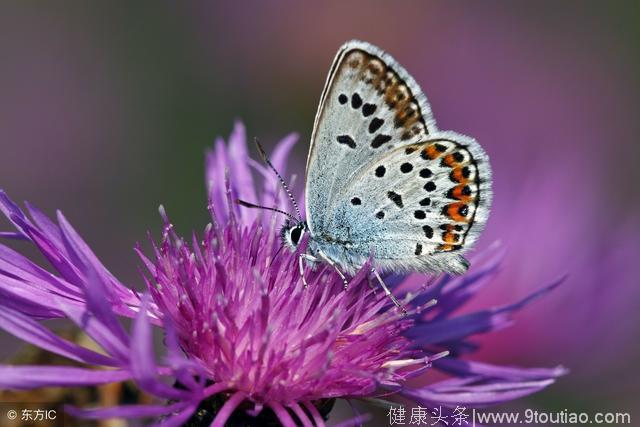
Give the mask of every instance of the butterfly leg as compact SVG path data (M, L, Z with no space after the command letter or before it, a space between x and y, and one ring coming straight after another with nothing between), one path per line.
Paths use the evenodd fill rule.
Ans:
M302 255L301 254L298 258L299 270L303 285L306 290L308 288L308 284L305 277L304 272L304 266L303 262L304 256Z
M392 301L397 308L401 310L403 314L407 313L405 308L397 299L391 292L384 282L377 270L374 268L372 268L371 271L379 282L385 293Z
M348 282L345 276L342 272L338 267L335 262L330 259L324 252L320 251L318 251L318 255L334 269L343 281L344 288L345 292L348 288Z
M308 288L308 284L305 277L304 272L304 262L305 260L310 263L315 263L319 261L319 259L311 255L306 253L299 254L298 261L300 274L302 279L303 283L305 289Z

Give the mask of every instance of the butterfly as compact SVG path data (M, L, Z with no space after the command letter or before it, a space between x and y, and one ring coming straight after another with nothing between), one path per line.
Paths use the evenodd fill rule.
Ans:
M304 238L308 234L306 250L299 256L300 271L305 286L303 261L314 264L322 261L333 267L347 286L347 275L354 275L371 257L374 273L387 294L400 306L383 282L379 271L463 274L470 265L462 255L475 243L488 218L492 196L489 159L484 150L473 138L453 132L438 130L426 97L412 77L391 56L369 43L354 40L346 43L339 50L330 69L315 119L306 166L305 192L306 222L302 219L300 212L284 181L280 178L298 213L298 218L286 222L281 231L283 244L295 252ZM262 156L277 174L261 148Z

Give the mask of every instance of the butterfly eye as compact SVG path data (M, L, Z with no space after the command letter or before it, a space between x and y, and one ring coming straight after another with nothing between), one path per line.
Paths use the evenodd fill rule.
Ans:
M303 230L301 226L297 226L293 228L292 227L290 234L291 240L294 245L298 244L302 235Z

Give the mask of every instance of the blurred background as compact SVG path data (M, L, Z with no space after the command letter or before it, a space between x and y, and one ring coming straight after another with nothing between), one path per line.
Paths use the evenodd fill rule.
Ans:
M16 200L29 200L50 214L60 207L105 263L124 283L140 286L133 246L148 230L159 231L158 204L164 203L179 231L201 230L207 221L202 155L217 135L227 137L236 119L244 121L249 137L258 136L268 148L292 130L301 134L289 169L302 175L314 114L329 66L339 45L352 38L364 39L388 51L415 77L430 101L439 127L475 136L489 153L495 175L495 205L478 250L499 239L508 250L501 274L469 307L485 307L512 301L566 272L570 276L559 290L521 312L512 327L483 338L479 359L494 363L533 366L566 365L572 372L546 391L515 405L549 410L629 412L640 420L640 384L636 366L640 359L640 298L639 155L640 9L635 2L512 2L378 1L324 2L320 8L298 2L61 2L4 2L0 7L0 185ZM4 337L3 356L17 347L17 342Z

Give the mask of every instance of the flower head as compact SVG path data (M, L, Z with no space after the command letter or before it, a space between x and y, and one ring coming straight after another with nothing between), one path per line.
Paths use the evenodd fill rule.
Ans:
M209 378L245 394L260 403L276 402L287 403L341 396L364 396L372 394L380 381L396 384L406 376L389 368L400 359L414 354L409 340L401 334L410 327L411 321L399 319L393 311L379 312L389 302L382 293L375 294L361 275L353 280L352 295L346 296L341 282L324 270L312 274L308 290L299 284L300 276L296 257L285 252L268 249L278 245L277 235L256 225L239 229L231 220L225 228L214 223L206 228L201 242L195 239L191 245L176 236L166 218L164 235L161 245L153 248L157 258L152 261L141 255L148 268L147 283L159 312L173 323L184 351L200 363Z
M402 396L423 405L482 406L503 402L541 390L564 372L564 368L521 368L493 366L471 360L464 356L476 350L469 337L510 325L510 314L554 287L555 283L514 304L468 314L457 314L459 308L493 277L500 262L500 250L496 247L477 258L471 271L463 277L441 276L426 288L423 278L386 277L408 309L408 316L400 316L387 297L368 281L366 266L351 279L348 292L333 270L326 267L307 273L308 289L302 283L295 253L280 250L277 216L240 208L232 202L237 198L286 209L276 178L263 167L249 159L242 124L237 124L228 146L221 139L207 156L207 177L211 223L187 240L177 235L162 208L163 227L161 239L148 255L140 246L136 248L142 262L147 290L142 296L117 280L100 262L60 212L56 223L28 204L25 212L0 192L0 208L17 229L2 236L29 240L41 251L56 272L51 273L6 246L0 246L0 327L25 341L90 367L32 366L0 366L0 388L28 389L47 386L84 386L131 380L142 390L160 399L157 404L88 409L68 408L71 413L87 417L160 417L161 425L181 425L194 417L197 408L208 410L214 427L241 413L256 416L270 410L283 425L324 425L321 409L328 399ZM50 318L70 318L103 349L100 353L56 336L39 321ZM415 389L406 380L429 374L434 368L448 374L451 378ZM281 171L296 137L283 139L271 159ZM156 359L152 345L152 332L157 327L165 333L165 356ZM130 333L125 332L118 317L135 318ZM263 178L263 188L257 190L251 171Z

